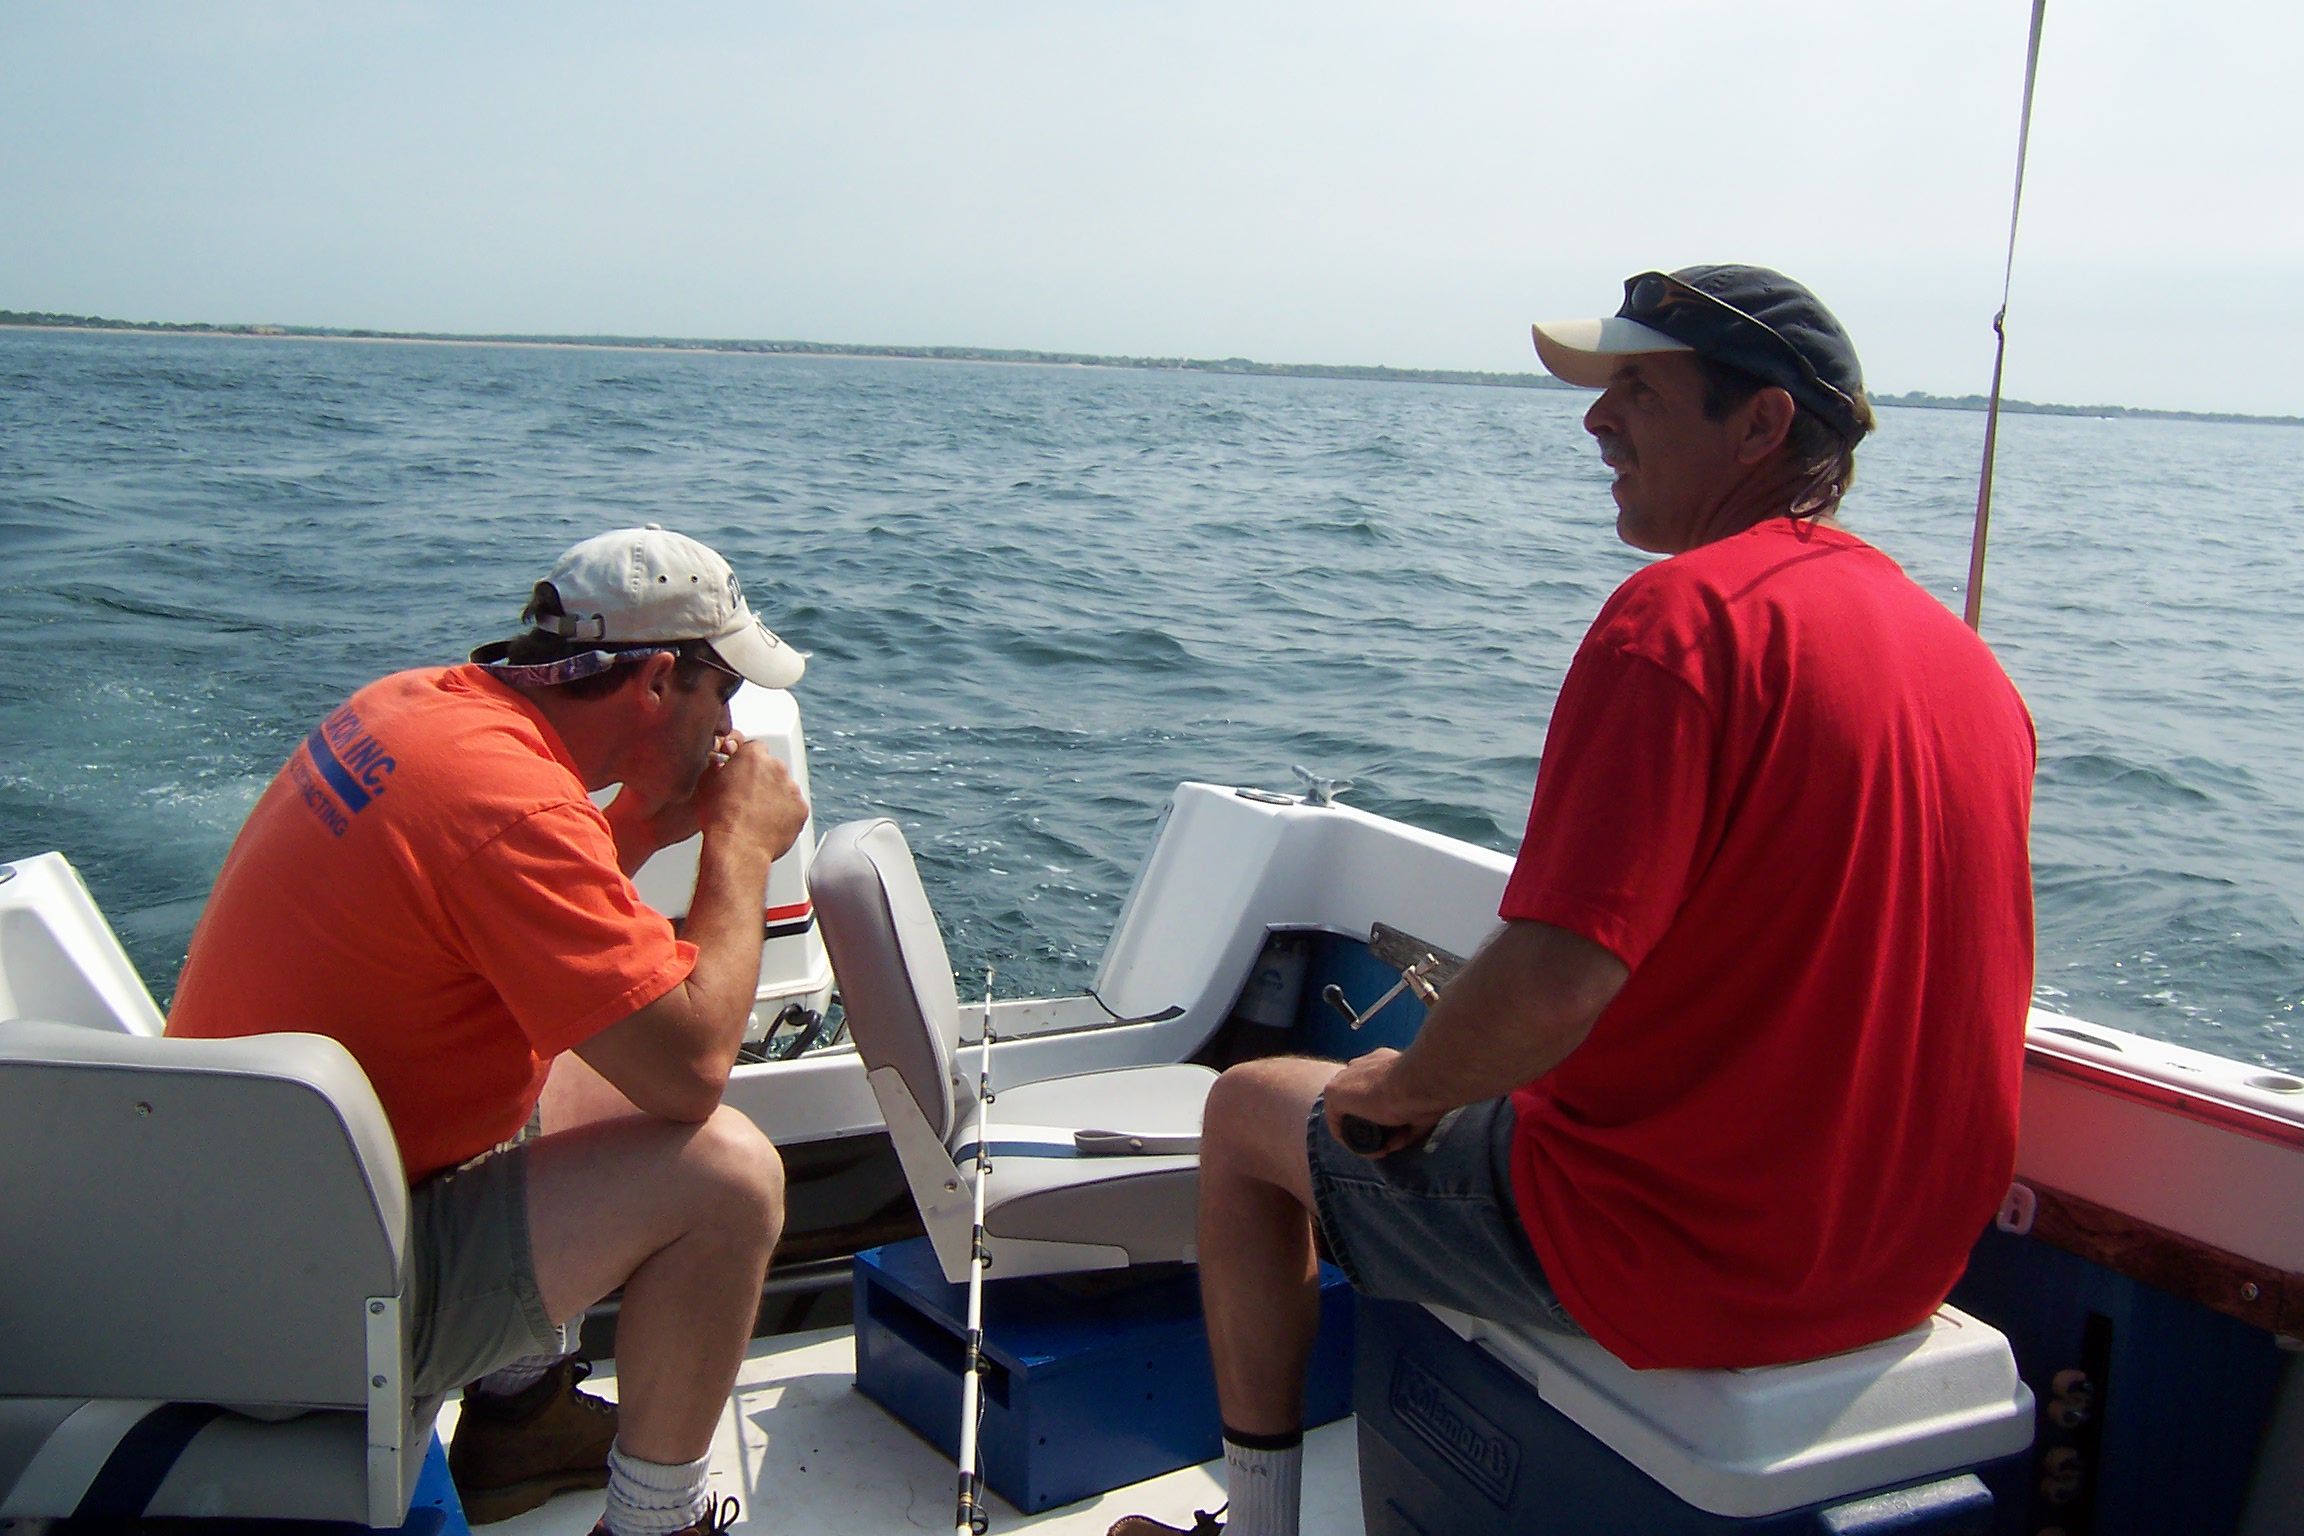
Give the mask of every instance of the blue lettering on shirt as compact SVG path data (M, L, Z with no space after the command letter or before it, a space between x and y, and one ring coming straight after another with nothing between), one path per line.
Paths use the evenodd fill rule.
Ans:
M308 736L304 745L315 769L346 810L356 815L385 791L385 779L396 769L396 762L377 739L365 731L359 718L347 704L331 714ZM343 835L343 818L320 814L335 835ZM311 804L317 787L304 783L305 799Z
M349 826L349 818L328 796L302 760L292 756L288 765L289 776L295 781L301 799L333 836L341 838Z

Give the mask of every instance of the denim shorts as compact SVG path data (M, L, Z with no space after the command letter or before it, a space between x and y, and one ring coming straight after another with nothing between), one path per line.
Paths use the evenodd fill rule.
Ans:
M1356 1291L1379 1299L1434 1303L1499 1323L1583 1335L1554 1292L1528 1239L1514 1200L1509 1169L1515 1116L1508 1097L1468 1105L1447 1115L1422 1142L1378 1159L1363 1158L1342 1145L1327 1128L1323 1103L1316 1100L1307 1128L1311 1184L1328 1249Z

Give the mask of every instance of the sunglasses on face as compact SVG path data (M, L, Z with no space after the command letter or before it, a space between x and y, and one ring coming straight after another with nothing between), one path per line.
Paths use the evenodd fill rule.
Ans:
M614 658L613 664L624 664L654 654L665 654L700 665L728 680L720 685L719 696L724 703L731 699L745 681L741 673L730 666L705 641L684 641L674 644L635 643L602 648L600 653Z
M728 702L741 687L744 681L743 675L725 663L707 643L693 642L678 649L676 653L700 664L730 680L721 686L720 697L723 703Z

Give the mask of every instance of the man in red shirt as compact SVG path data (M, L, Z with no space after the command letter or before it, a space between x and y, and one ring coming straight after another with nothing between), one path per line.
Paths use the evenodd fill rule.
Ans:
M1491 938L1436 1005L1410 1049L1335 1063L1281 1058L1233 1068L1210 1094L1203 1136L1198 1262L1225 1428L1232 1536L1290 1536L1295 1531L1303 1374L1317 1320L1312 1218L1357 1289L1520 1324L1588 1333L1635 1368L1756 1366L1827 1355L1915 1327L1943 1300L2011 1177L2033 941L2027 828L2035 743L2024 705L1983 643L1835 516L1872 417L1846 333L1807 289L1767 269L1715 265L1633 277L1617 316L1536 327L1538 355L1556 376L1603 391L1584 419L1611 469L1619 537L1659 556L1611 595L1579 648L1552 715L1526 835ZM1147 1536L1169 1528L1132 1516L1113 1536Z
M809 811L779 761L733 731L727 703L743 681L782 689L800 679L802 660L754 618L728 565L704 545L652 525L588 539L563 555L523 612L527 634L474 652L473 665L399 673L360 689L297 748L238 834L195 932L167 1028L180 1037L311 1030L337 1038L361 1064L391 1123L411 1187L406 1322L415 1391L430 1395L470 1381L450 1462L475 1522L506 1518L565 1488L606 1485L612 1536L662 1536L714 1520L703 1463L748 1338L783 1213L782 1166L749 1119L720 1102L754 1002L767 871L801 831ZM620 1286L618 1406L581 1393L563 1326ZM697 883L681 932L641 902L627 877L657 849L702 833ZM620 784L604 813L588 795Z

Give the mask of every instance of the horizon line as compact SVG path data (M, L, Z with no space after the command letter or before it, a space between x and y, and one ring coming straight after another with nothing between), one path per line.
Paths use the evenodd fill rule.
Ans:
M458 333L270 324L118 320L100 316L0 309L0 329L41 329L313 340L385 341L424 344L624 349L1087 367L1242 376L1326 378L1354 381L1569 390L1580 388L1543 373L1453 369L1400 368L1387 365L1265 363L1241 357L1210 359L1059 352L1032 349L592 334L520 333ZM2111 405L2075 406L2001 398L2001 410L2015 414L2188 421L2230 424L2304 426L2304 417ZM1989 404L1984 395L1945 396L1914 390L1896 394L1867 393L1875 407L1983 411Z

